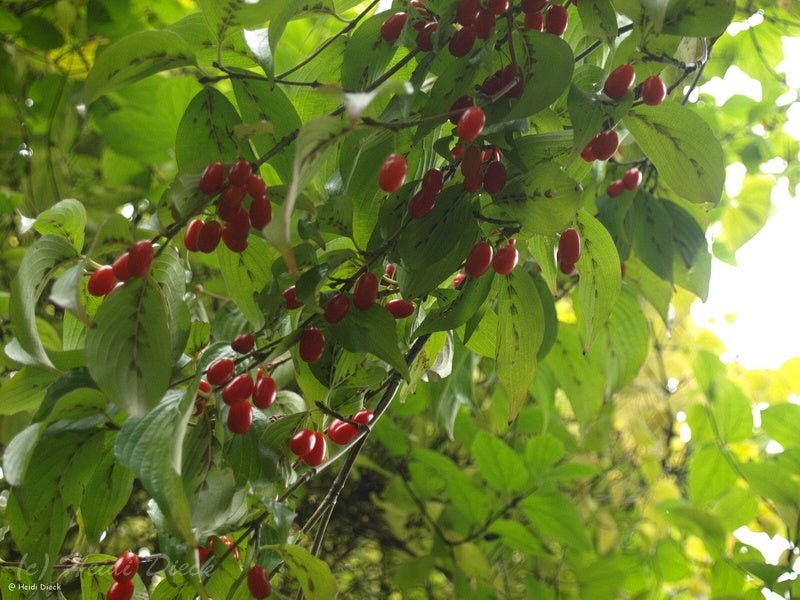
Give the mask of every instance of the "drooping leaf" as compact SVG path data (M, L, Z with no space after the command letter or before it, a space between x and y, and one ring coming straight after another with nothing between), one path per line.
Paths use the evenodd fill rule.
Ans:
M671 102L666 102L656 107L641 106L633 109L623 121L649 159L655 164L661 176L674 192L691 202L716 204L720 199L725 176L723 151L720 143L707 123L690 108Z
M424 321L414 332L415 337L436 331L445 331L455 329L468 321L480 308L488 296L491 289L494 273L490 271L480 278L469 277L462 286L461 290L448 302L427 314Z
M724 33L734 16L736 8L735 0L670 0L667 7L661 32L675 35L693 37L719 36Z
M218 247L216 254L219 260L220 267L229 295L249 321L255 330L262 328L265 322L265 316L257 302L257 297L272 278L270 266L272 262L276 257L276 253L262 237L250 236L247 247L242 253L235 253L222 244Z
M480 473L491 487L501 492L511 493L523 490L528 480L528 473L523 461L515 451L501 440L484 431L479 431L472 441L471 452Z
M528 496L519 504L534 528L563 545L582 551L591 551L592 545L579 513L570 499L561 493L540 491Z
M167 30L137 31L121 39L100 53L86 81L86 95L89 102L105 94L123 87L146 77L165 70L195 64L194 56L185 41L175 33Z
M327 564L313 555L304 548L296 544L280 545L278 550L292 573L298 580L307 598L311 600L332 600L336 597L337 589L336 581Z
M65 199L57 203L37 216L31 227L43 235L55 235L69 240L78 252L83 248L84 234L87 218L86 211L82 203L74 199Z
M634 199L634 250L639 259L654 273L669 283L673 282L673 260L674 252L672 223L670 215L665 206L666 202L655 198L641 190Z

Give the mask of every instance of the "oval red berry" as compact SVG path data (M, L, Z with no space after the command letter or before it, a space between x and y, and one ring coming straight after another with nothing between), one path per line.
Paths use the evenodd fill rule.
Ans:
M292 286L283 291L284 302L287 309L292 310L300 308L303 306L303 303L296 298L296 287Z
M122 582L116 581L111 585L105 600L131 600L134 593L134 584L130 581L126 581Z
M610 98L614 100L619 100L624 97L632 86L635 80L635 69L629 64L622 64L612 71L606 80L602 91Z
M622 183L627 190L634 190L638 188L642 181L643 177L641 172L638 168L634 167L625 172L622 178Z
M256 174L250 174L245 181L245 187L248 194L251 198L255 198L262 196L266 193L266 184L260 175Z
M407 172L407 164L405 158L401 155L397 153L391 153L385 160L380 171L378 181L379 186L384 192L391 193L397 191L403 184L405 180Z
M271 595L271 586L267 572L261 565L254 565L248 570L247 579L248 590L253 598L257 600L263 600Z
M112 266L105 265L99 268L90 275L88 282L88 292L94 296L103 296L112 291L116 283L116 279Z
M465 269L466 273L473 277L477 278L485 274L492 262L494 254L494 251L490 243L486 241L481 241L476 244L470 252L466 260Z
M223 402L229 405L233 405L243 401L250 397L254 388L254 383L250 375L243 373L233 378L223 389L221 395Z
M252 424L252 406L247 400L237 403L230 407L227 419L227 424L228 428L232 433L241 435L248 432Z
M212 253L220 243L222 232L222 226L217 220L212 220L205 223L199 233L198 240L198 249L204 253Z
M506 275L512 272L517 265L519 258L519 254L512 240L508 245L501 248L496 252L491 265L497 274Z
M392 15L385 20L381 26L380 33L383 40L389 43L393 43L397 41L407 20L407 13L403 12L399 12Z
M358 279L355 285L353 295L353 303L356 308L363 311L369 309L375 302L377 298L379 281L373 273L368 272L361 275Z
M228 179L230 183L236 186L244 186L248 178L252 172L252 168L250 163L244 159L240 159L232 165L228 173Z
M642 101L646 104L652 106L658 105L665 99L667 92L667 88L659 76L654 75L647 78L642 85Z
M247 332L239 335L234 338L231 343L231 347L236 353L245 354L253 350L255 343L255 339L252 333Z
M221 237L225 245L234 253L241 253L245 251L248 245L248 240L239 238L234 227L230 224L226 224L223 228Z
M148 240L142 240L133 245L129 251L128 268L129 273L134 277L141 277L147 274L151 267L154 255L152 243Z
M117 258L112 265L112 271L117 280L124 282L131 278L131 274L129 270L129 253L126 252Z
M448 44L448 49L451 54L459 58L466 56L470 51L474 45L475 39L475 35L471 28L467 27L464 27L453 34Z
M578 232L573 228L568 228L560 235L558 246L558 255L561 261L572 263L577 262L581 254L581 241Z
M355 437L358 431L354 426L344 421L338 419L334 419L327 429L327 435L330 440L338 445L346 445Z
M326 452L326 442L322 433L318 432L314 432L315 441L314 446L311 451L302 456L302 461L309 466L314 467L319 466L324 460Z
M396 320L406 318L412 314L415 309L415 305L411 302L401 299L395 299L387 302L385 306Z
M219 358L210 364L206 371L206 378L210 384L217 386L222 385L232 377L235 369L235 362L229 358Z
M491 195L494 195L502 191L505 185L507 177L507 170L501 162L492 162L488 166L484 175L484 180L483 182L484 190Z
M324 306L324 317L327 322L332 324L340 321L345 317L349 310L350 304L349 298L346 294L338 293L329 299Z
M198 242L199 238L199 234L203 226L203 221L199 219L194 219L188 224L184 237L184 244L187 250L191 252L197 252L199 249Z
M467 109L461 117L456 128L456 134L463 142L470 142L477 138L482 131L485 124L485 113L480 107L474 106Z
M310 326L301 333L299 341L299 353L302 360L309 363L315 362L320 359L324 351L325 345L325 341L323 333L318 329Z
M218 162L213 162L207 166L201 175L200 179L199 188L202 192L208 195L214 194L220 190L224 184L225 170L223 163L216 161Z
M128 551L125 551L118 557L113 566L112 571L112 576L115 581L120 582L130 581L135 576L138 571L140 563L138 556L132 552Z
M426 191L427 190L421 190L413 196L409 202L408 209L409 215L414 219L421 219L428 215L433 209L436 203L437 195Z
M562 36L566 29L568 24L568 15L566 7L556 4L550 7L547 12L545 18L545 30L553 35Z
M253 199L250 208L249 216L252 227L256 229L262 229L271 222L272 216L271 204L264 194Z
M301 458L313 450L317 439L312 430L304 429L297 432L290 438L289 443L290 451Z
M617 197L624 193L625 187L622 180L614 180L610 182L606 189L606 194L610 197Z
M275 401L277 393L277 385L274 379L268 376L260 379L256 382L252 397L254 405L261 409L268 409Z
M617 150L619 141L616 132L612 130L608 130L598 134L592 142L592 151L596 159L602 161L610 159Z

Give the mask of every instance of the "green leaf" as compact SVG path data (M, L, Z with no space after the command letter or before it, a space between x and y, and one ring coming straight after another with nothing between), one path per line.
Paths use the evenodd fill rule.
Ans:
M90 372L100 388L120 409L135 417L140 417L160 400L168 387L173 365L170 326L165 299L154 279L150 276L140 279L130 280L107 296L95 315L95 326L88 331L86 341L86 354Z
M766 409L761 411L761 429L772 439L778 442L785 448L800 445L800 438L797 433L800 432L800 405L789 403L783 403L770 406Z
M491 289L494 273L490 271L480 278L468 277L461 288L450 301L427 314L423 322L414 332L414 338L437 331L448 331L456 328L465 323L476 314L487 298Z
M269 46L272 54L274 56L287 25L290 21L299 17L305 13L318 11L322 12L335 13L335 8L331 0L301 0L292 2L278 3L279 8L271 19L268 35ZM272 75L272 71L273 65L268 64L267 74Z
M113 452L113 439L112 435L107 435L107 442L99 458L93 474L86 484L84 495L81 505L81 520L85 536L94 543L98 543L103 530L109 526L128 502L131 496L133 481L133 474L125 467L117 462Z
M165 70L195 64L195 57L184 40L174 32L164 30L158 31L152 30L135 32L119 40L99 54L88 76L85 87L87 100L90 102L107 93L121 88L146 77Z
M673 257L674 253L672 223L669 212L665 206L668 202L656 199L645 191L639 191L634 200L635 207L634 212L635 217L633 246L637 256L649 269L661 278L671 283L673 279Z
M408 367L398 345L395 320L386 308L377 304L364 311L358 311L351 307L344 319L334 324L330 325L328 329L331 340L352 352L368 352L385 361L399 372L408 381L409 375Z
M58 374L53 371L32 366L26 366L18 371L10 380L5 382L0 390L0 415L10 415L25 411L33 411L40 405L47 389L57 378Z
M582 250L580 258L576 264L579 275L578 295L581 311L581 317L579 323L583 339L584 350L588 350L613 309L621 288L621 273L619 256L611 236L602 224L583 209L578 213L577 226L582 242Z
M217 248L216 254L219 260L220 269L229 295L250 322L254 330L261 329L265 323L264 314L258 304L257 299L259 295L272 278L270 266L278 255L262 237L250 236L248 240L248 245L244 252L235 253L222 244Z
M495 195L485 211L488 216L520 223L525 231L532 234L551 235L562 231L574 217L580 205L582 197L582 186L570 177L556 162L545 162L534 166L521 178L506 185L503 191Z
M492 488L501 492L514 493L524 489L529 477L524 462L514 450L501 440L485 431L479 431L473 439L471 447L471 453L478 469L483 477Z
M385 71L397 49L395 44L386 43L382 38L380 32L381 26L387 17L388 13L381 13L364 20L348 39L344 54L341 80L343 88L350 90L363 90Z
M688 495L692 503L700 507L719 497L731 488L738 476L715 443L709 443L694 451L689 461L688 472Z
M534 273L533 277L541 302L543 310L544 326L542 342L537 354L537 361L543 360L547 355L555 342L558 332L558 320L555 305L555 301L540 273Z
M310 600L333 600L337 595L336 581L327 564L310 553L304 548L295 544L282 545L277 548L292 573L298 580L306 597Z
M725 165L722 147L708 124L691 109L672 102L667 102L657 107L640 106L634 109L622 120L648 158L655 164L660 175L674 192L691 202L716 204L720 200L725 176Z
M574 63L573 53L568 43L558 36L524 29L522 37L524 41L521 60L525 86L522 95L514 103L505 120L512 120L532 115L547 107L557 99L568 87L572 78Z
M697 508L682 500L669 500L657 504L657 508L662 512L668 522L682 532L684 536L693 535L700 537L712 555L719 555L723 550L726 538L726 532L720 521L715 517L707 512Z
M207 86L197 93L186 109L177 130L175 146L175 156L179 170L183 173L200 173L210 162L217 161L231 163L240 157L252 160L252 152L247 141L240 142L235 131L237 125L241 125L241 119L234 106L223 94L213 87Z
M524 404L536 374L537 354L544 336L544 312L536 286L530 275L519 267L507 276L497 278L495 285L498 293L497 314L497 377L506 390L510 403L509 422L514 420Z
M560 544L582 551L589 552L592 548L592 544L578 512L572 501L566 496L557 492L548 492L540 491L529 496L521 501L520 508L534 527L545 535L550 537Z
M248 124L268 123L272 124L272 131L259 134L250 138L256 150L261 154L267 153L282 139L301 127L301 122L294 107L289 99L281 89L264 81L250 79L236 78L231 81L243 121ZM276 171L284 183L288 183L291 177L295 151L291 145L273 156L267 161Z
M274 18L283 5L269 0L230 0L222 4L217 0L198 0L197 4L201 9L210 29L220 42L228 35L243 28L253 29Z
M33 452L43 431L43 423L34 423L21 430L11 441L6 448L3 454L3 467L4 477L11 486L18 486L22 485L29 462Z
M528 247L531 254L541 270L540 274L551 296L557 296L557 267L554 256L554 249L556 245L556 236L535 235L528 240Z
M67 239L78 251L82 250L84 239L84 231L87 219L85 208L81 202L73 199L64 199L39 215L32 226L38 232L43 235L54 235Z
M722 35L733 19L736 8L735 0L670 0L667 7L661 32L674 35L692 37L709 37Z
M774 501L779 504L796 509L797 505L797 500L800 496L800 485L796 477L796 470L785 469L780 465L773 463L749 463L739 465L740 471L754 493Z
M152 265L150 275L162 294L167 311L169 332L171 337L171 360L174 364L180 357L186 345L190 327L190 318L188 306L185 300L186 286L186 278L184 266L182 265L177 251L171 247L166 249L157 256Z
M132 471L156 502L176 533L191 545L195 545L189 514L189 505L180 476L182 447L188 423L190 402L185 402L186 408L181 408L181 394L173 392L167 395L159 404L140 419L131 418L126 421L118 435L115 447L115 454L120 462Z
M22 24L18 17L8 9L0 6L0 33L9 34L16 32L21 28Z
M18 273L11 286L10 313L13 329L22 348L43 366L52 367L52 363L46 352L39 335L36 325L35 309L42 293L55 273L77 257L76 249L65 239L51 235L45 235L28 248L19 267Z
M585 34L591 37L604 38L607 43L612 44L617 36L618 29L617 24L617 16L610 0L589 0L578 3L578 10Z
M527 556L534 555L541 555L546 553L545 549L537 538L526 528L518 522L504 519L496 520L489 528L487 532L499 535L503 543L510 547L523 553Z
M551 434L543 434L530 439L526 446L525 455L527 463L532 473L539 476L543 475L551 470L552 466L564 455L565 450L563 442Z

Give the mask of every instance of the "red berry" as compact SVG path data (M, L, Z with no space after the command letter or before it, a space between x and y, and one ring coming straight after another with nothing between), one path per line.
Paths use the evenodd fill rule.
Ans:
M252 424L252 407L249 401L246 400L232 405L229 410L227 420L228 430L235 434L244 434L248 432Z
M481 241L474 246L466 259L465 268L466 273L475 278L481 277L487 271L493 260L494 251L490 243L486 241Z
M408 14L404 12L399 12L392 15L385 20L381 26L380 31L381 36L387 43L393 43L397 41L406 22Z
M242 202L246 194L246 188L243 186L229 185L225 190L219 203L217 211L219 216L223 221L230 222L234 219L241 208Z
M401 299L389 300L385 305L386 307L395 319L403 319L413 314L415 307L414 303Z
M622 182L624 186L627 190L634 190L638 188L642 181L643 176L641 172L638 168L634 167L625 172L622 178Z
M245 187L249 196L254 199L265 195L266 191L266 184L260 175L254 173L248 176L245 182Z
M617 197L624 193L625 189L624 184L622 180L614 180L610 182L606 189L606 194L610 197Z
M474 23L477 18L481 8L480 4L480 0L458 0L458 5L456 11L456 22L466 27Z
M88 282L88 292L94 296L103 296L112 291L116 283L116 279L112 266L105 265L99 268L90 275Z
M522 11L527 14L535 13L541 11L545 6L548 0L522 0L521 5Z
M474 26L476 37L486 40L490 37L492 29L495 27L496 22L496 18L493 13L487 10L481 10L477 18L474 23Z
M377 298L379 281L373 273L367 272L359 277L355 285L353 293L353 303L356 308L363 311L369 309L375 302Z
M193 219L187 227L184 237L184 244L187 250L191 252L198 252L198 245L199 233L203 226L203 221L199 219Z
M148 273L152 264L154 255L153 250L153 246L151 242L147 240L142 240L133 245L129 251L128 270L132 277L142 277Z
M247 579L248 590L253 598L260 600L267 598L271 595L271 587L268 575L265 569L260 565L254 565L248 570Z
M271 204L264 194L253 199L250 208L249 216L252 227L259 230L262 229L271 222L272 216Z
M508 10L509 6L509 0L488 0L487 6L490 11L496 15L502 15Z
M584 149L580 154L581 158L587 162L595 162L596 158L593 151L592 144L594 139L588 143Z
M576 268L574 263L563 261L559 261L559 268L563 274L568 275L572 275L576 272Z
M284 290L283 294L285 301L285 305L287 309L292 310L300 308L303 306L303 303L296 299L296 287L292 286Z
M408 206L408 212L413 219L421 219L428 215L433 209L436 203L437 195L420 189L411 199Z
M222 239L224 243L232 252L241 253L245 251L248 245L248 240L239 238L235 228L230 224L228 224L223 227L222 234Z
M416 45L421 51L428 52L433 50L432 34L438 29L438 22L432 21L424 24L424 25L418 32L416 38Z
M624 97L635 81L635 69L629 64L622 64L612 71L606 80L602 91L610 98L614 100L619 100Z
M314 327L310 327L301 332L299 343L299 353L302 360L309 363L314 362L320 359L324 351L325 345L325 340L322 332L318 329Z
M131 274L129 270L129 253L126 252L117 258L112 265L112 271L117 280L124 282L131 278Z
M493 259L492 265L495 272L502 275L506 275L512 272L517 265L519 258L519 254L515 246L514 240L510 240L507 245L497 250Z
M327 435L330 440L338 445L346 445L357 435L358 431L353 425L344 421L338 419L334 419L327 429Z
M217 220L212 220L206 222L200 231L198 238L198 249L204 253L210 253L214 251L218 245L220 241L222 233L222 226Z
M506 92L506 96L513 98L517 98L521 96L524 90L524 85L521 72L518 66L513 64L508 64L500 73L500 78L501 88L504 88L516 79L517 83Z
M206 377L209 383L215 386L218 386L223 384L231 378L235 369L235 362L229 358L219 358L210 364L206 371Z
M474 106L467 109L461 117L456 128L456 135L464 142L470 142L477 138L480 134L485 124L485 113L480 107Z
M255 339L252 333L247 332L239 335L234 338L231 343L231 347L236 353L245 354L253 350L255 343Z
M208 195L214 194L220 190L224 182L225 170L223 163L216 161L218 162L213 162L207 166L201 175L200 179L199 188L202 192Z
M113 566L112 571L112 576L115 581L120 582L130 581L134 577L138 571L140 563L138 556L132 552L128 551L125 551L118 557Z
M436 168L430 168L424 175L421 184L422 189L436 194L440 193L443 187L443 175L442 171Z
M314 432L315 441L314 446L310 451L301 457L301 460L307 465L313 467L319 466L324 460L326 452L326 442L322 433L318 432Z
M244 186L252 172L252 168L250 163L244 159L240 159L232 165L228 173L228 179L231 184L235 186Z
M368 425L372 420L374 415L369 409L363 408L352 417L352 421L353 421L362 425Z
M249 374L242 373L231 380L222 390L221 397L224 402L229 405L233 405L243 401L251 396L254 388L254 383Z
M544 15L540 12L534 12L530 13L526 13L524 20L524 26L525 28L541 32L545 31L544 30Z
M450 122L456 125L466 109L474 105L471 98L467 96L462 96L453 103L450 108L450 113L454 113L449 118Z
M643 84L641 94L642 100L646 105L655 106L660 104L665 99L667 92L667 88L659 76L654 75L647 78Z
M194 409L192 413L192 416L198 416L203 413L204 409L204 401L200 400L195 400L194 407Z
M290 451L301 458L310 452L311 452L316 444L317 439L312 430L304 429L297 432L290 438L289 443Z
M122 582L116 581L111 586L106 597L106 600L131 600L134 593L134 584L130 581L126 581Z
M472 193L480 191L483 184L484 176L482 172L478 171L477 173L466 176L463 183L464 189L469 192Z
M212 390L210 383L208 381L201 379L198 384L198 394L202 396L208 396Z
M403 184L405 180L407 172L407 164L405 159L401 154L395 153L391 153L385 160L380 171L378 181L379 187L384 191L388 193L392 193L398 190Z
M453 285L455 289L461 289L461 288L463 284L466 279L466 274L462 272L460 272L455 275L453 282Z
M559 260L563 262L572 263L577 262L581 254L581 241L578 232L573 228L568 228L560 236L558 244L558 252Z
M470 146L465 150L461 164L460 169L465 178L481 174L482 158L480 150L475 146Z
M485 191L491 195L494 195L502 191L506 183L507 173L504 165L500 162L491 162L487 168L484 178L483 184Z
M448 48L451 54L459 58L466 56L469 53L473 46L475 41L475 34L470 27L463 27L463 28L455 32L448 43Z
M462 155L464 151L464 146L458 143L457 142L451 150L451 155L453 160L458 160Z
M256 382L252 397L253 403L256 406L261 409L267 409L275 402L277 391L277 385L274 379L268 376L261 378Z
M547 32L559 36L563 35L568 25L568 15L566 7L556 4L550 7L547 12L545 18L545 28Z
M597 160L607 160L613 156L617 149L619 141L616 132L612 130L606 130L597 135L592 142L592 152Z
M242 207L239 210L229 225L233 239L241 241L247 239L250 229L250 220L248 211Z
M341 321L349 311L350 303L349 297L343 293L338 293L327 301L324 307L324 317L327 322L332 324Z

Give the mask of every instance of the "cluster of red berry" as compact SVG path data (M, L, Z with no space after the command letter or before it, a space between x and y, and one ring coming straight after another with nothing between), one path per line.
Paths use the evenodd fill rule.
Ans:
M627 190L632 191L637 189L641 183L643 178L641 171L638 168L634 167L625 172L621 179L617 179L610 182L606 189L606 192L609 197L615 197L619 196Z
M619 142L617 134L612 130L607 130L599 133L590 141L581 153L581 157L588 162L596 160L608 160L616 153ZM622 99L633 86L636 76L634 68L629 64L623 64L610 73L606 80L602 91L609 98L615 101ZM660 77L656 76L651 76L644 81L641 87L641 99L643 103L652 106L660 104L666 97L667 89Z
M216 212L224 225L213 218L204 222L200 219L195 219L188 225L184 237L184 246L191 252L212 253L222 240L231 251L239 253L244 251L248 244L247 238L252 227L260 230L271 221L272 214L265 183L258 173L253 173L251 163L241 158L231 166L227 173L228 184L225 186L226 170L222 162L214 162L208 165L200 177L199 190L210 197L221 192ZM247 196L251 198L248 210L243 204Z
M291 451L305 464L312 467L319 466L324 460L327 448L325 437L322 433L308 429L300 429L290 438L288 443ZM369 424L373 417L373 413L367 409L362 409L346 421L337 418L332 421L326 432L329 439L337 445L345 445L349 443L355 438L359 431L358 427L354 423L365 426Z
M226 356L212 362L206 370L205 379L199 382L198 395L195 404L195 416L203 411L204 405L214 386L221 390L220 395L223 402L230 407L227 420L228 429L234 434L243 434L250 430L252 423L252 404L265 411L274 403L277 393L277 384L273 378L263 373L262 369L258 368L255 381L249 373L245 372L236 375L236 361ZM248 354L254 347L254 336L250 333L245 333L238 336L232 341L231 346L237 353Z
M114 581L109 590L106 596L107 600L131 600L134 593L134 587L132 580L138 571L140 564L138 556L130 551L125 551L118 557L113 566L112 571L112 577Z
M524 14L524 24L525 28L537 31L550 33L557 36L562 36L566 29L568 24L568 14L566 6L558 4L552 4L544 14L543 12L548 0L522 0L521 7Z
M517 266L519 259L519 253L516 248L514 239L510 239L506 245L499 248L496 253L490 243L484 240L477 243L471 250L465 262L465 270L466 274L474 278L478 278L482 276L487 272L490 265L496 273L503 275L509 274ZM460 282L457 282L457 287L460 287Z
M505 186L507 175L506 169L502 162L502 151L496 147L482 150L477 146L468 146L463 152L458 152L462 157L460 169L464 178L463 183L464 189L469 192L478 192L481 188L490 195L495 195L502 191Z
M578 232L573 228L567 228L561 235L559 239L556 258L561 272L567 275L571 275L575 273L575 263L579 260L581 253L581 241Z
M117 285L130 279L145 276L150 270L154 256L153 244L149 241L145 240L136 243L126 252L121 255L110 265L101 266L90 275L88 282L88 292L94 296L104 296L111 292Z

